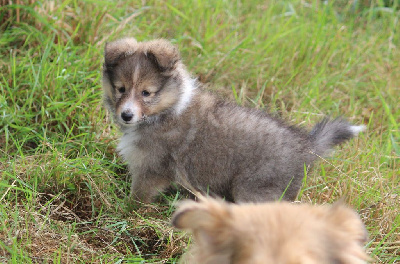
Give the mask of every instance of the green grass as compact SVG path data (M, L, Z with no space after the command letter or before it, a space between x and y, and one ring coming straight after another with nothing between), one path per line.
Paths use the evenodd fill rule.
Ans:
M1 5L0 11L0 263L105 263L176 262L190 243L190 237L172 229L168 221L174 209L171 204L179 198L174 195L167 196L161 204L148 205L132 211L126 198L129 188L126 166L114 150L119 134L102 105L101 68L104 43L128 35L143 41L161 37L169 39L179 47L188 69L211 89L216 90L243 105L267 109L307 128L325 115L344 116L356 124L365 124L369 128L356 139L339 148L331 158L320 161L306 177L299 201L316 204L331 203L342 197L359 212L370 234L367 250L377 263L396 263L400 261L400 153L399 108L400 80L400 18L399 1L347 1L256 1L87 1L68 0L64 1L20 1L19 5Z

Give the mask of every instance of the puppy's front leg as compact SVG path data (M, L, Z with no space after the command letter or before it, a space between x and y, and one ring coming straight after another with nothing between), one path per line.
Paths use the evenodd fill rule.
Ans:
M156 196L165 189L169 186L169 181L160 177L154 175L146 174L140 176L132 172L132 179L130 196L134 199L139 202L146 203L151 203Z

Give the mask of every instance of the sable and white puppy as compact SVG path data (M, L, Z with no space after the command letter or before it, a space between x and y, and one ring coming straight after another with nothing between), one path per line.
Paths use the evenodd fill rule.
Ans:
M324 120L316 125L310 133L289 125L263 111L242 107L230 102L225 102L214 95L201 89L190 76L182 62L177 48L167 41L162 39L145 42L138 42L134 39L128 38L109 43L105 46L105 61L103 71L103 83L105 103L113 114L116 122L120 125L123 135L118 146L118 150L128 164L132 177L131 194L137 199L144 202L150 202L154 196L174 182L225 197L229 200L237 202L255 202L279 199L284 192L283 200L294 200L300 188L304 172L304 165L308 166L320 156L327 154L333 147L353 137L361 130L361 126L352 126L342 119Z
M352 210L341 204L336 204L332 206L316 206L283 202L235 205L212 199L202 198L200 202L189 201L182 203L172 218L172 222L175 227L190 231L194 236L194 242L190 249L182 258L180 263L201 264L329 264L363 264L369 259L362 247L367 240L367 232L358 215Z

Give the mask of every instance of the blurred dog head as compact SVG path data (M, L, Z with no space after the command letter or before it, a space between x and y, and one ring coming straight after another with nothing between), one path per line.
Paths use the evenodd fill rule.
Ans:
M171 111L180 112L184 107L185 101L190 94L192 87L187 73L181 61L178 49L169 42L161 39L147 42L138 42L132 38L127 38L108 43L105 47L105 60L103 68L103 83L104 95L106 104L113 114L116 121L123 126L132 126L144 121L149 121L164 113Z
M340 204L329 206L298 205L287 203L275 203L236 205L210 199L203 199L198 203L193 201L183 202L174 215L172 222L175 227L193 232L195 242L191 250L184 255L182 261L186 263L225 264L231 263L242 264L259 264L263 263L284 264L320 264L324 263L357 264L365 263L368 258L363 249L367 236L363 223L354 211Z

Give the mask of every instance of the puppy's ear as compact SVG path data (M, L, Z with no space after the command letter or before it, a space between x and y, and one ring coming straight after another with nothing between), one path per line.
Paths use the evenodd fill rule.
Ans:
M105 54L104 52L105 60L105 66L108 67L112 67L116 65L120 59L131 54L132 54L136 51L138 46L138 42L133 38L125 38L123 39L117 40L113 42L107 43L105 46Z
M345 232L349 235L349 239L354 239L352 240L359 242L357 243L363 244L367 241L368 235L365 226L356 212L344 205L340 202L336 202L330 209L330 220L333 225L338 229Z
M338 232L342 234L337 238L343 242L341 242L343 249L338 253L343 261L341 263L363 263L370 260L365 251L363 247L366 242L368 238L368 234L364 225L359 216L356 212L344 205L340 202L336 202L329 210L329 215L326 220L331 223L331 227L336 233Z
M205 241L198 241L210 244L219 244L220 241L228 241L229 232L232 231L231 224L232 220L231 209L227 203L209 198L204 198L199 202L189 201L183 202L175 213L172 218L172 225L178 228L191 231L197 239Z
M166 40L162 39L157 39L159 40L154 40L147 43L146 55L149 59L153 61L160 71L167 74L175 69L178 61L180 61L180 55L178 50L173 44Z

